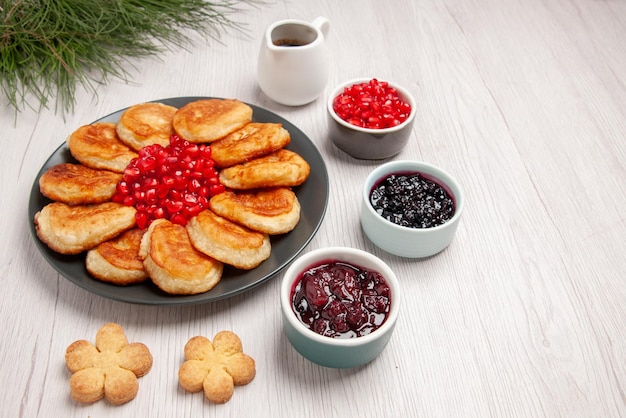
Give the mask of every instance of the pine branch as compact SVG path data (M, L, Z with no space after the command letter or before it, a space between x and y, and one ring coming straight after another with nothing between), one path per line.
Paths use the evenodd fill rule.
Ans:
M198 0L0 0L0 90L18 113L27 106L37 111L55 102L55 111L73 112L77 86L96 92L96 86L114 77L127 82L131 78L128 70L136 59L159 55L172 48L186 48L193 42L188 33L195 32L204 38L219 41L223 33L231 30L244 31L244 27L234 19L234 13L243 12L242 5L263 5L263 0L228 0L217 2ZM36 105L30 102L34 97Z

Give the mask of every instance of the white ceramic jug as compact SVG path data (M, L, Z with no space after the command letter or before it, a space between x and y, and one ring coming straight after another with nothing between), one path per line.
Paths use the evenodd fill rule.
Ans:
M330 24L326 17L317 17L312 23L296 20L283 20L274 23L267 28L263 38L258 59L257 73L258 83L263 92L271 99L284 105L297 106L309 103L316 99L323 91L328 81L330 66L330 55L326 42Z

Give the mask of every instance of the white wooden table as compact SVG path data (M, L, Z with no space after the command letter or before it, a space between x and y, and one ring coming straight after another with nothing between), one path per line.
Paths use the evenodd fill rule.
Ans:
M24 111L16 116L3 98L0 119L2 190L0 226L1 288L0 415L4 417L216 417L339 417L394 416L477 417L626 417L626 188L626 2L619 0L584 0L358 1L354 0L303 2L286 0L238 15L250 34L226 33L222 44L198 42L185 50L168 52L162 59L138 61L131 85L115 79L98 88L97 98L80 89L75 111L64 118L52 110ZM178 96L234 97L275 112L300 128L315 143L324 159L330 178L329 202L322 226L304 251L332 245L359 247L379 256L397 272L407 296L395 334L384 353L369 365L353 370L326 369L308 362L292 349L282 331L278 295L281 274L249 292L214 303L176 307L130 304L107 299L83 290L60 275L40 256L29 230L28 199L35 176L45 161L75 128L138 102ZM351 78L369 76L396 81L409 89L417 98L417 118L410 144L396 159L417 159L440 165L457 177L466 190L468 204L453 244L443 253L425 260L402 259L381 251L364 237L358 221L360 186L377 162L353 160L328 142L325 103L332 86ZM277 105L264 96L256 84L256 59L263 30L277 19L294 18L310 21L321 15L330 19L331 80L323 96L310 105L294 108ZM115 407L102 400L93 404L77 404L70 398L64 349L77 339L94 340L97 329L107 321L121 324L130 340L146 343L155 358L152 370L139 380L139 396L127 404ZM257 376L249 385L236 388L233 398L224 405L209 404L200 393L186 394L176 382L185 343L194 335L212 336L224 328L240 335L246 352L256 360Z

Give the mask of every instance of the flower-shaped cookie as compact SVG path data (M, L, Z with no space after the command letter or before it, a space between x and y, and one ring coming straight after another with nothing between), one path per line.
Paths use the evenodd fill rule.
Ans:
M113 404L121 404L134 399L138 391L138 384L137 377L143 376L151 369L153 360L150 351L143 343L129 343L120 324L109 323L101 327L96 334L96 346L85 340L77 340L67 348L65 358L67 367L72 373L70 380L70 393L72 398L79 402L94 402L104 397Z
M190 339L184 347L185 360L178 373L180 386L188 392L198 392L203 389L206 398L215 403L225 403L232 397L235 385L244 385L252 381L256 372L254 359L243 353L241 341L237 335L230 331L222 331L215 335L213 342L202 336L197 336Z

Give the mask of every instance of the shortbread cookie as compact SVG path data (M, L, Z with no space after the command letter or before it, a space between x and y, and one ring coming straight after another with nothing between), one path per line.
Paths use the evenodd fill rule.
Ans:
M198 392L203 390L207 399L216 403L225 403L231 399L236 385L246 385L254 379L256 373L255 362L251 357L243 353L242 343L239 337L231 331L222 331L215 335L213 342L202 336L197 336L190 339L185 346L184 350L185 360L178 372L180 387L189 392Z
M135 398L139 387L137 378L147 374L152 367L153 359L148 347L141 343L129 343L120 324L109 323L100 328L97 333L95 346L86 340L77 340L67 348L65 356L66 364L72 375L70 379L70 394L73 399L79 402L94 402L104 397L111 403L117 405L125 403Z

